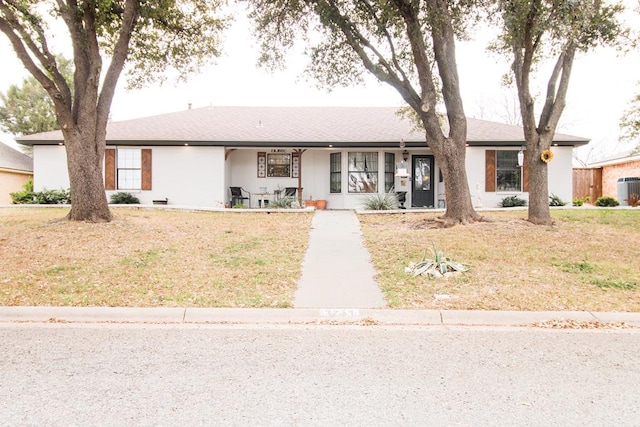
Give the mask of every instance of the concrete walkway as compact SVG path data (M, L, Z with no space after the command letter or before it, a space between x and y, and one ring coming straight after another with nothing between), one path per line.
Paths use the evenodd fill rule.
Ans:
M301 278L299 282L293 305L297 308L377 308L385 306L385 301L374 277L375 272L371 264L369 254L363 244L361 229L356 215L353 211L333 210L317 210L314 216L309 239L309 245L303 261Z

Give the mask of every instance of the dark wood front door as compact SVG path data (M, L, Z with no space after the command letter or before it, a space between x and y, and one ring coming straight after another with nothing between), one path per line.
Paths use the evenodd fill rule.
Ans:
M427 155L414 155L412 158L412 192L411 207L434 207L434 160L433 156Z

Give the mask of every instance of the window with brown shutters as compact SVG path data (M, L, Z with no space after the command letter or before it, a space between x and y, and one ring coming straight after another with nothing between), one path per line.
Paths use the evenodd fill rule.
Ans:
M522 167L517 165L517 150L485 150L485 192L499 192L528 191L528 169L525 155L524 163Z
M105 190L152 190L152 149L125 148L118 149L105 149Z

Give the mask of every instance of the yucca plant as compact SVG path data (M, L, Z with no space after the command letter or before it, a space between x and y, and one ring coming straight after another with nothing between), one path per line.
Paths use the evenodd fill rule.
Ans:
M455 272L464 272L469 269L462 263L452 261L450 258L446 257L442 251L438 250L435 247L431 249L433 257L428 259L426 249L422 261L415 263L411 263L406 269L407 273L412 273L413 277L416 277L420 275L425 275L429 277L445 277Z
M391 191L386 193L378 193L372 194L366 197L363 203L364 209L369 210L392 210L398 208L398 199L396 193Z
M292 206L295 200L295 197L291 196L284 196L277 200L275 200L270 202L269 207L279 209L287 209L292 208Z

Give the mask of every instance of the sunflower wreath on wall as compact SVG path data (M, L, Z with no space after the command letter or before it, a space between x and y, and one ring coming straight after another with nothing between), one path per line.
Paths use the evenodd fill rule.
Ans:
M549 163L553 158L553 153L551 150L547 149L548 150L544 150L541 154L541 160L546 163Z

